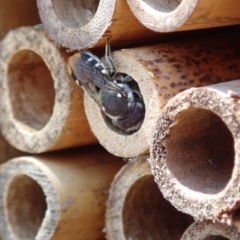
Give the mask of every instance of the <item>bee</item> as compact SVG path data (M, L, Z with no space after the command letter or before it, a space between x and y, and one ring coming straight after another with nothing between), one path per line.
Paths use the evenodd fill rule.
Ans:
M89 94L90 97L94 99L97 104L112 126L124 134L130 134L139 130L144 119L145 113L145 108L142 96L135 81L129 75L117 72L111 55L111 51L109 41L107 41L105 48L105 55L100 59L95 55L88 51L80 52L75 54L68 59L68 71L73 80Z

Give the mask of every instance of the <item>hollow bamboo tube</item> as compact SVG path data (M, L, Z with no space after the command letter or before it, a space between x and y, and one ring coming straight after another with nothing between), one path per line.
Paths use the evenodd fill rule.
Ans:
M188 215L177 211L169 202L164 199L155 182L151 173L150 166L147 160L148 155L143 155L138 157L135 162L126 164L116 175L110 189L109 197L107 202L106 219L106 224L107 240L123 240L132 239L136 240L149 239L153 239L157 240L166 239L179 240L185 230L194 220Z
M108 196L108 189L115 173L119 170L123 162L97 146L91 147L85 149L77 150L65 151L37 156L21 157L13 159L2 165L0 171L0 180L1 184L0 199L0 225L4 240L10 240L14 239L25 240L49 240L64 240L69 239L80 240L84 239L89 240L104 239L104 234L102 230L104 226L105 202Z
M37 29L30 27L23 27L9 32L0 44L0 121L4 137L16 148L26 152L37 153L76 146L91 144L96 142L96 139L91 132L83 108L83 100L82 92L72 79L68 77L66 62L67 55L64 51L60 51L53 42L49 40L41 29Z
M217 3L213 0L142 0L127 0L128 3L132 11L139 21L145 26L150 29L154 31L162 32L166 32L188 30L217 27L222 26L235 25L240 23L240 18L239 14L240 10L240 5L238 0L233 0L229 1L223 0L219 0Z
M240 184L240 161L239 152L240 140L239 136L240 122L239 112L240 80L225 82L201 88L193 88L180 93L166 104L159 119L155 129L152 143L150 149L152 170L156 181L165 198L167 199L179 210L189 214L198 219L208 219L219 220L223 222L230 222L235 212L239 205L240 194L239 190Z
M122 135L111 129L107 125L97 104L87 95L84 96L84 102L86 114L90 125L93 132L103 146L110 152L115 155L125 157L134 157L148 151L152 133L162 108L170 98L187 88L199 86L203 86L223 81L236 79L240 77L240 56L238 53L240 49L240 45L236 43L234 33L230 36L226 36L219 35L209 38L204 38L192 39L132 49L126 49L114 52L113 57L118 71L130 75L138 83L145 105L145 118L141 127L138 131L130 135ZM221 41L217 40L221 37Z
M223 224L219 223L213 223L210 221L196 221L186 230L181 239L182 240L239 240L240 238L240 232L239 234L236 227Z
M157 36L157 33L151 31L146 28L135 18L125 0L97 0L99 1L91 0L79 1L73 0L69 1L49 0L37 0L38 7L41 20L45 29L51 38L59 44L71 49L82 49L94 46L104 46L107 39L111 36L111 44L117 46L137 42L140 38L142 43L147 39L151 39Z
M8 32L8 31L16 28L22 26L31 26L40 23L40 20L37 7L36 2L31 0L1 0L0 5L0 41Z

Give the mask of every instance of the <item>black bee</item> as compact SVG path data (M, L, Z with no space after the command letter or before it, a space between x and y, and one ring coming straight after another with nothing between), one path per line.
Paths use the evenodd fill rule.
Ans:
M90 52L86 51L86 52L77 53L70 57L68 61L68 69L69 73L75 82L85 90L96 102L102 111L104 115L108 117L115 128L126 134L130 134L137 131L141 127L145 114L145 109L141 93L138 89L133 89L135 81L128 75L121 73L117 73L111 54L109 42L107 40L105 51L105 55L101 60Z

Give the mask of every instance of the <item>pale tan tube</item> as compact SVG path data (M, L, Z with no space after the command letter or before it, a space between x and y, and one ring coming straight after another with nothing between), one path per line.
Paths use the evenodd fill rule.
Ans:
M238 52L240 51L240 45L236 43L234 32L230 38L222 35L217 35L210 38L191 39L184 41L180 41L132 49L125 49L121 51L114 52L113 57L118 71L125 73L133 77L138 84L145 104L145 117L141 128L136 132L130 135L125 135L113 130L107 125L97 104L85 94L84 99L85 110L90 125L93 132L100 142L107 150L113 154L124 157L132 157L137 156L148 151L152 133L162 108L171 97L184 90L191 87L202 86L234 79L240 78L240 60ZM221 41L217 40L221 38Z
M111 155L101 148L96 146L78 150L65 151L37 156L21 157L13 159L2 165L0 172L0 181L1 185L0 198L0 227L4 240L49 240L65 240L69 239L80 240L86 239L90 240L103 239L105 234L103 232L104 224L105 202L108 196L108 190L114 175L124 163L121 160Z
M198 219L208 219L219 220L223 222L230 222L235 212L239 205L240 194L239 190L240 184L240 161L239 152L240 140L239 136L240 122L239 111L240 97L240 80L237 80L196 89L194 88L187 90L179 94L168 102L164 108L162 113L155 128L153 139L150 149L152 170L156 181L165 198L167 199L179 210L189 214Z
M135 162L126 164L116 175L110 189L109 197L107 202L106 221L107 240L124 240L133 239L135 240L150 239L158 240L165 239L179 240L186 229L194 220L188 215L177 211L169 202L164 199L155 182L151 173L150 166L147 160L148 155L144 155L137 158Z
M185 232L182 237L181 240L238 240L240 239L240 235L238 232L236 227L222 224L218 222L214 223L210 221L197 221L191 225Z
M108 38L111 38L111 44L117 46L122 46L127 44L134 43L140 39L142 43L147 39L153 40L152 38L157 36L157 34L145 28L135 17L131 11L125 0L84 0L80 1L74 0L67 1L53 0L37 0L40 17L43 23L45 29L51 38L59 44L71 49L83 49L95 46L103 46Z
M7 31L23 26L31 26L40 23L40 21L38 11L36 4L36 2L31 0L1 0L0 5L0 40L9 32Z
M4 137L16 148L26 152L37 153L76 146L91 144L96 142L96 139L91 132L83 108L82 92L72 79L67 75L67 68L66 59L68 55L62 50L61 52L52 41L51 42L42 30L29 27L23 27L9 32L0 44L0 121Z
M197 29L218 27L221 26L235 25L240 23L240 18L239 14L240 10L239 0L219 0L217 3L213 0L127 0L128 3L132 11L139 21L145 26L150 29L154 31L162 32L166 32Z

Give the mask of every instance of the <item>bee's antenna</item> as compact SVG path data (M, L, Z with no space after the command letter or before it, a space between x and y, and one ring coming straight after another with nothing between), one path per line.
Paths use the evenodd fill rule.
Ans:
M111 55L110 39L110 38L111 37L107 38L105 46L105 57L110 57Z
M106 67L106 68L108 71L110 77L114 76L114 75L116 71L116 69L113 61L111 55L110 38L110 37L106 40L105 49L105 54L103 58L102 59L102 60L104 63Z

